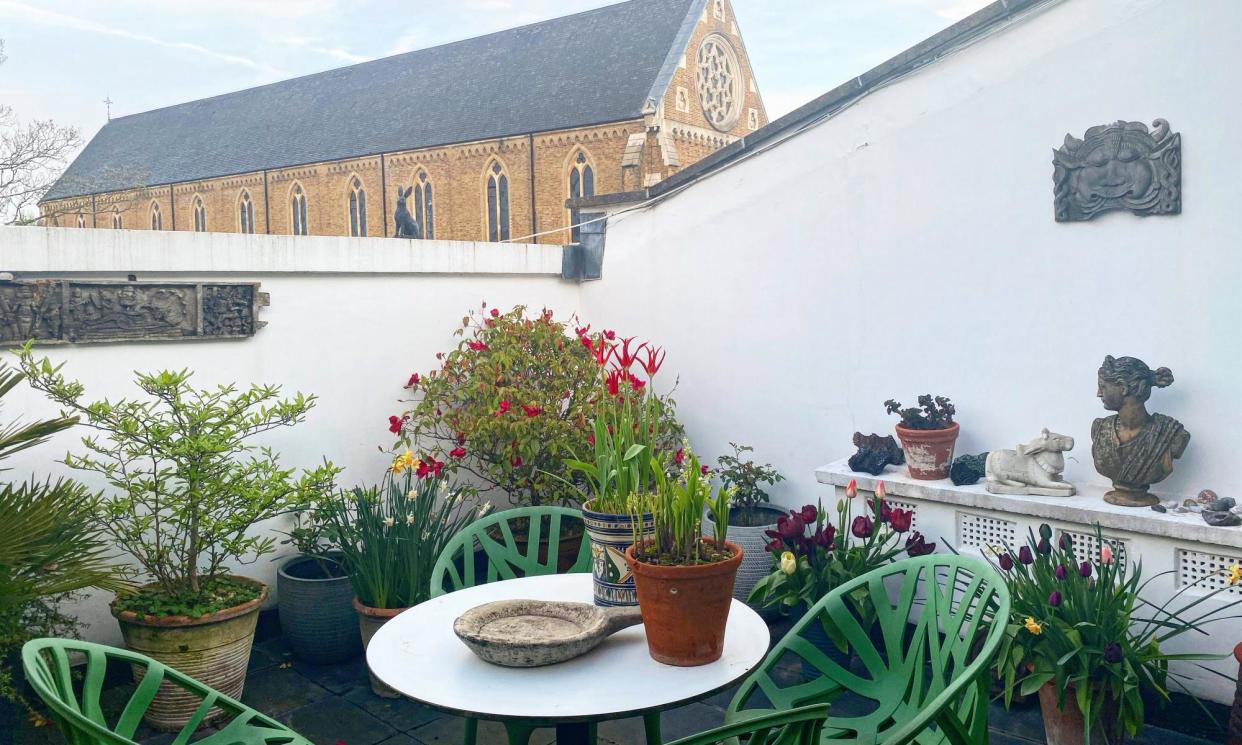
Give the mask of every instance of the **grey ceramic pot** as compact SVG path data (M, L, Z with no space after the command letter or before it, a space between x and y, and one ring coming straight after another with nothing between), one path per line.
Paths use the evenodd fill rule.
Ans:
M348 576L328 579L314 579L314 558L298 556L285 563L278 571L277 590L278 610L282 630L294 653L299 659L316 664L334 664L354 658L363 652L352 602L354 592Z
M757 508L770 516L770 523L760 526L750 527L728 526L728 540L742 547L744 555L735 580L733 596L744 603L758 581L773 571L772 557L765 549L770 540L764 531L774 530L777 519L787 513L785 509L767 504L761 504ZM702 526L704 535L714 535L715 525L709 514L704 514Z

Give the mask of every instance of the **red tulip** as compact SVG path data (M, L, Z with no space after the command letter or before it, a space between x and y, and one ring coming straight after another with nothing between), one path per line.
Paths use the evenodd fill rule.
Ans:
M607 374L605 381L608 392L612 396L618 396L620 391L621 375L622 371L618 369L614 369Z
M874 532L874 524L870 517L863 516L859 516L854 519L851 527L851 531L854 536L861 539L865 539L871 537Z
M813 505L805 505L800 511L800 515L804 521L808 524L815 522L817 520L818 514L817 508Z
M582 342L587 348L598 365L602 366L606 365L613 355L615 348L607 344L604 338L601 337L596 344L592 344L588 337L582 337Z
M637 393L642 391L646 384L646 382L634 376L630 376L630 384L633 391Z
M661 348L650 345L646 345L645 358L639 363L649 377L654 377L658 372L664 361L666 354Z
M533 418L539 416L543 411L543 409L537 405L522 405L522 408L525 414L528 418Z
M856 479L851 479L846 488L845 493L847 498L852 499L857 496L857 492L858 488Z
M621 369L628 371L634 363L638 360L638 356L647 345L645 342L639 345L631 351L630 347L636 337L629 337L622 340L620 351L617 354L617 362Z
M913 521L913 512L898 508L892 510L889 521L894 531L900 533L904 533L910 529Z

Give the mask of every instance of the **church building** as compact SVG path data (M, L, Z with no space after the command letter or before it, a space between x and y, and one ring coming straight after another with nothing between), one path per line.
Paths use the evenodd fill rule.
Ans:
M41 222L47 226L349 236L395 236L394 211L400 196L426 239L568 243L578 237L566 200L648 187L768 123L761 97L729 0L630 0L615 5L462 41L111 120L99 131L41 202Z

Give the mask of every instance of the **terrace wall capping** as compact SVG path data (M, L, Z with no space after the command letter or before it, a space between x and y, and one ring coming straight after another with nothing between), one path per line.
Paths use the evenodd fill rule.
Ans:
M1115 531L1166 538L1182 541L1242 549L1242 528L1209 527L1197 514L1160 514L1145 508L1121 507L1103 502L1103 496L1109 487L1092 484L1077 484L1078 495L1071 497L990 494L982 483L966 486L954 486L951 481L917 481L904 474L904 468L889 467L881 476L852 472L844 459L816 468L816 478L819 483L843 488L855 479L861 491L873 492L877 482L883 480L889 496L946 504L977 511L1008 514L1085 525L1099 524L1106 532Z

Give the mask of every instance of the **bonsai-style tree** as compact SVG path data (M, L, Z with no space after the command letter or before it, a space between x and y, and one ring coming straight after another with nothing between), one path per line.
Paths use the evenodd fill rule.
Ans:
M720 456L717 460L719 467L716 472L724 486L736 488L729 514L730 524L737 526L755 526L769 524L772 520L757 509L760 504L768 503L769 497L762 485L773 486L785 479L771 464L760 465L745 455L752 452L754 448L730 442L733 454Z
M282 468L275 452L249 443L257 435L304 421L316 398L298 393L282 400L279 386L255 385L241 392L234 384L205 390L191 387L189 371L137 374L136 382L146 398L85 402L83 384L67 380L47 359L35 359L29 344L19 352L21 366L31 385L62 406L62 416L75 414L97 434L83 438L84 455L65 455L66 466L99 474L112 488L101 501L97 519L104 533L134 558L140 568L136 575L154 582L139 592L118 597L117 608L155 616L178 615L198 616L245 603L261 592L251 584L232 581L224 569L226 562L249 563L275 549L274 537L248 533L256 523L305 507L329 489L337 470L329 463L296 476L293 469Z
M40 481L33 479L22 483L0 483L0 699L19 700L8 664L19 647L33 636L72 634L77 623L56 611L54 599L91 586L114 591L125 587L116 571L108 562L109 547L95 520L96 497L82 485L66 479ZM0 425L0 459L45 442L52 435L76 425L76 419L64 417L26 423L16 422ZM24 380L24 375L0 363L0 400Z
M886 411L891 414L898 414L901 418L901 427L917 430L936 430L949 429L953 424L953 417L957 411L949 398L941 396L934 397L929 394L918 396L918 407L903 408L901 404L891 398L885 402Z

